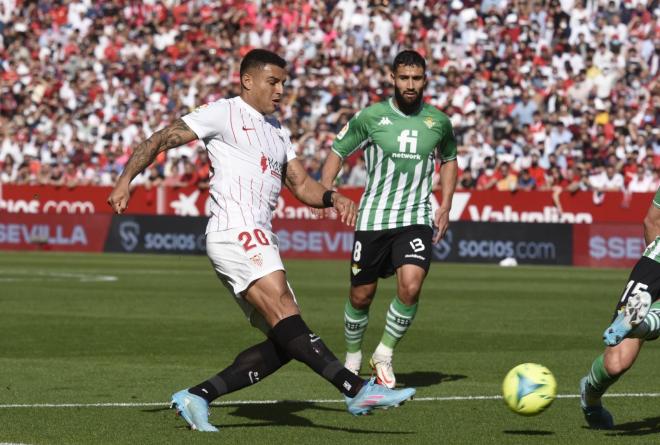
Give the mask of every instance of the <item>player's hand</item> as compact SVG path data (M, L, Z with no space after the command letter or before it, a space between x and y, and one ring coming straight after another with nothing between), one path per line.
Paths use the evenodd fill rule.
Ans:
M355 226L356 221L357 217L357 208L354 202L348 198L342 195L337 192L334 192L333 197L333 207L338 213L342 222L350 226Z
M118 214L122 214L126 210L130 195L129 185L124 183L118 182L113 189L107 200L108 204L110 205L114 212Z
M434 217L434 224L437 228L437 231L432 241L435 244L441 240L445 234L448 228L449 222L449 209L447 208L439 207L436 211Z

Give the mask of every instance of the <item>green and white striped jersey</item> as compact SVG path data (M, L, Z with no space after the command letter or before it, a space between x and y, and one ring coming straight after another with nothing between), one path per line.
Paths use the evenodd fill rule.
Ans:
M370 106L355 115L338 134L333 143L333 151L343 159L359 149L363 149L369 178L360 202L356 231L392 229L417 224L432 225L430 194L436 151L442 162L456 159L456 141L449 118L433 106L426 104L415 114L407 115L398 110L391 99Z
M656 239L649 244L644 251L643 256L648 257L648 258L660 263L660 237L656 237ZM660 209L660 188L658 188L655 195L653 200L653 204L656 208Z

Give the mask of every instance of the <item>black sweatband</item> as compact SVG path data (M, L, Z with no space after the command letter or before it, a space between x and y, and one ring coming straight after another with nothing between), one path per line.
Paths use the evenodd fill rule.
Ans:
M332 190L327 190L323 195L322 199L324 207L327 208L333 207L332 194L336 192Z

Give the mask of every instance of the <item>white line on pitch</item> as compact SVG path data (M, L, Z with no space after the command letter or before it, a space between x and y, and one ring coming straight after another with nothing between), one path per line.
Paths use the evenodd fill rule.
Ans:
M162 402L110 402L106 403L68 403L54 404L48 403L26 404L0 404L0 409L19 408L88 408L99 407L103 408L124 407L155 407L168 406L170 403ZM309 400L238 400L218 402L211 403L215 406L248 405L266 405L288 403L312 403L321 404L344 403L344 400L338 399L311 399ZM419 397L414 399L415 402L454 401L491 400L497 400L502 399L502 396L496 395L484 395L480 396L449 396L427 397ZM660 397L660 393L614 393L612 394L605 394L604 397L619 398L651 398ZM563 399L578 398L579 394L561 394L556 397Z

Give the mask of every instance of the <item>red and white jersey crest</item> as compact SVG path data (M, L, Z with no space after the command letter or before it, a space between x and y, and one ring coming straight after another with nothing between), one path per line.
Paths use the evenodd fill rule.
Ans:
M277 203L281 188L285 164L297 156L288 137L277 120L270 116L264 116L238 97L222 99L200 107L181 118L206 146L214 173L211 179L210 192L212 199L211 214L206 233L249 226L271 229L272 212Z

